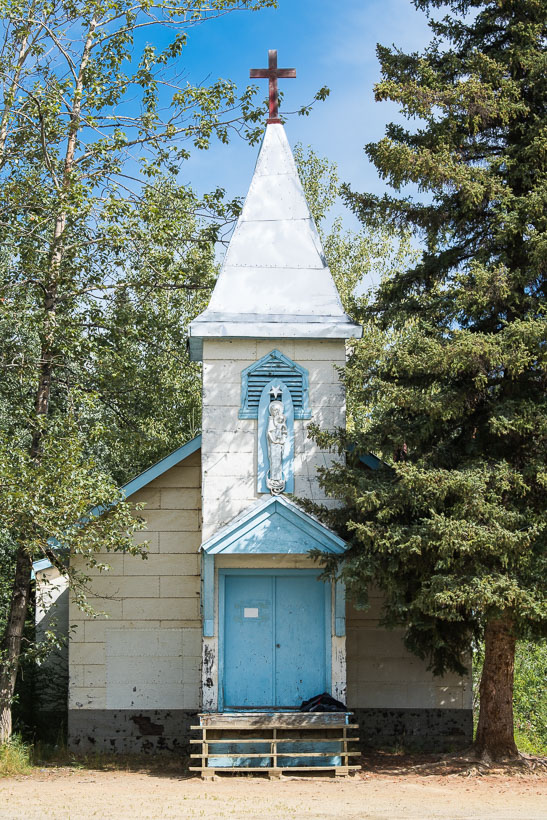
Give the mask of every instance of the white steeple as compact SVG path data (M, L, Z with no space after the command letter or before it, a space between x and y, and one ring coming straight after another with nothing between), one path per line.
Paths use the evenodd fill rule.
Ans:
M317 231L309 210L290 147L282 123L276 122L267 125L265 134L249 190L207 309L190 324L190 355L193 360L201 359L203 338L241 338L344 339L361 336L363 330L346 315L325 258Z

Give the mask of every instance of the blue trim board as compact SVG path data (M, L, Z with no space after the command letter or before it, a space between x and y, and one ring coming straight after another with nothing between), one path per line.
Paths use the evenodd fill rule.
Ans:
M202 441L202 435L198 436L186 443L124 485L121 489L125 496L127 498L139 490L174 466L200 449Z
M387 466L381 460L371 453L365 454L359 456L360 462L371 469L374 470L380 469L382 465Z
M197 451L201 448L202 438L201 434L196 437L174 451L121 487L121 491L126 499L171 468ZM34 572L46 569L52 566L51 562L47 559L41 559L33 563L33 570ZM86 518L99 516L107 508L103 506L95 506L81 522L85 522Z
M203 552L214 554L221 553L292 553L301 554L309 552L313 548L341 555L346 550L346 543L332 531L283 496L269 498L259 502L203 543L201 548Z
M201 565L202 569L202 604L203 626L203 637L214 637L214 555L207 553L203 553Z
M46 558L38 560L33 562L33 573L35 573L52 567L51 561Z
M364 465L370 469L375 470L380 469L383 465L383 467L387 467L388 465L372 453L362 453L357 456L360 463ZM347 452L350 454L355 454L355 444L350 444L347 448Z

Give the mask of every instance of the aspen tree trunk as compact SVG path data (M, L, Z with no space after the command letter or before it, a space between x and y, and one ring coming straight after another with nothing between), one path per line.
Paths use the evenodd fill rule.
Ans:
M498 760L519 757L514 738L513 703L514 667L516 640L512 627L511 617L506 616L488 622L485 632L485 654L480 686L480 706L478 726L474 745L478 754L485 759Z
M30 451L30 457L35 463L39 462L43 432L42 420L48 415L55 355L56 318L58 282L63 258L63 243L67 217L66 196L70 188L80 121L84 73L89 61L97 20L93 19L88 30L73 96L69 130L61 187L59 192L60 204L55 222L44 289L44 321L42 333L40 366L35 403L35 423ZM12 731L12 721L11 708L17 676L24 626L29 604L32 556L22 541L18 546L14 584L6 628L0 649L0 743L9 741Z
M23 66L28 53L28 34L24 34L20 44L17 61L13 78L9 88L4 98L4 106L0 120L0 167L3 166L5 149L8 131L9 118L14 99L17 92Z

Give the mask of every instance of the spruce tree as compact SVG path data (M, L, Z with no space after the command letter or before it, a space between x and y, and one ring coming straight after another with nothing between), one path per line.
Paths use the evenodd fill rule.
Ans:
M475 746L480 756L498 759L515 756L512 701L515 642L518 637L536 638L547 631L545 490L547 481L545 270L547 254L546 0L413 0L428 16L433 38L423 53L406 54L395 48L378 47L382 73L375 99L397 102L409 125L390 124L383 139L366 147L367 154L394 192L380 197L346 189L346 199L364 224L411 228L419 234L424 251L417 264L386 276L362 316L366 335L355 346L347 368L350 424L348 438L341 433L337 442L355 453L373 453L380 458L379 469L367 470L355 455L345 466L322 472L326 488L343 502L342 509L322 514L346 534L352 545L341 570L351 594L365 605L368 584L378 583L385 592L384 624L406 626L406 646L428 660L434 673L468 668L471 639L484 636L485 656L480 691L480 711ZM443 19L432 19L441 7Z

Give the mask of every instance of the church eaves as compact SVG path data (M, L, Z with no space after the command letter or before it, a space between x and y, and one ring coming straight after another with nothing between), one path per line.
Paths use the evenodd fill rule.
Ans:
M362 328L346 315L325 258L319 237L309 209L283 125L277 121L267 125L251 184L208 307L190 326L190 355L193 360L201 359L203 338L244 338L343 339L362 336Z

